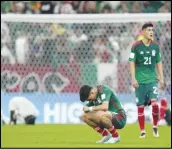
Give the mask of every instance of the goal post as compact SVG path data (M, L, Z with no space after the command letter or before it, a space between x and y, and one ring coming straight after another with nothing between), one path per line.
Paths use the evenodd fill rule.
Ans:
M1 14L1 19L2 21L17 22L28 22L47 23L119 23L138 22L146 22L150 21L153 22L160 21L164 21L171 20L171 13L153 13L149 14L145 13L125 13L123 14L52 14L33 14L35 15L27 14Z

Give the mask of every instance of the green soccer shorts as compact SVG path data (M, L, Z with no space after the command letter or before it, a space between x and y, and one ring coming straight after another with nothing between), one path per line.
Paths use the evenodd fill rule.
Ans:
M158 90L158 86L157 82L152 82L154 83L144 84L139 84L139 86L136 90L135 92L136 96L136 104L137 106L144 105L144 103L150 101L152 99L157 99L158 97L158 93L159 95Z
M127 117L126 119L126 114L122 112L118 114L113 112L111 112L112 114L112 122L113 126L117 129L121 129L126 125L126 121Z

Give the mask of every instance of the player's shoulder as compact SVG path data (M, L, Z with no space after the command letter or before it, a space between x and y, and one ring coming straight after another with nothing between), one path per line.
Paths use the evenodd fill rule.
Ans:
M142 44L142 41L141 40L134 42L134 44L132 45L132 49L136 48L137 46Z
M159 47L159 43L156 41L154 39L151 43L152 45L157 46Z
M97 88L99 92L99 93L103 93L111 89L107 86L105 85L98 85Z
M97 88L100 93L102 93L104 89L103 90L104 86L102 85L98 85Z

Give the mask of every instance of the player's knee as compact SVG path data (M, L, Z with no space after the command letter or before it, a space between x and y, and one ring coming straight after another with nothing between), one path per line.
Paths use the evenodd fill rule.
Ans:
M107 117L104 115L103 115L100 120L101 123L103 123L107 121Z
M154 106L154 105L158 106L158 103L156 99L152 99L151 101L151 105Z
M152 112L154 113L158 113L159 111L159 109L158 102L155 100L151 102L152 106Z
M158 109L159 108L158 103L159 102L155 101L151 103L152 107L152 109Z
M85 122L88 118L87 119L87 114L83 113L85 114L81 114L83 115L80 117L81 120Z
M164 98L160 100L162 101L160 102L162 107L163 107L167 108L168 106L167 101L168 100Z
M108 120L111 120L111 116L107 113L103 115L100 119L100 123L102 126L103 128L104 126L104 124L107 123Z

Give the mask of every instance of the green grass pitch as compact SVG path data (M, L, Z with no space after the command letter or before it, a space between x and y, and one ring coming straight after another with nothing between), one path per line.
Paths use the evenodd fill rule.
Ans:
M154 148L161 147L171 147L171 127L165 126L163 126L159 127L159 131L160 137L158 138L154 138L152 134L152 125L148 124L146 125L147 137L144 139L139 139L138 137L140 133L139 129L138 124L126 125L124 129L118 131L122 140L119 143L115 144L96 144L95 142L100 139L101 139L101 136L91 128L89 126L85 125L80 125L70 124L72 125L67 124L63 125L57 124L47 125L49 124L43 124L45 125L41 125L29 126L25 125L7 126L8 125L1 126L1 147L57 147L55 148L62 147L99 147L97 148L104 147L104 148L111 147L113 148L118 147L156 147Z

